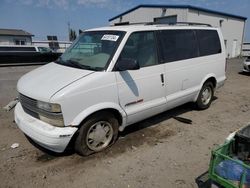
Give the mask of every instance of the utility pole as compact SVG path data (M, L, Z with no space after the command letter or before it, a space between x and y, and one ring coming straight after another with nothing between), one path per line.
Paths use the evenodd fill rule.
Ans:
M68 26L68 39L70 42L70 24L69 20L67 24Z

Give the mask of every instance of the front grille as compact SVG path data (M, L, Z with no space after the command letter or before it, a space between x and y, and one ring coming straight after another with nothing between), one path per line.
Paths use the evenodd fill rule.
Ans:
M22 106L24 111L28 114L32 116L32 117L36 117L34 118L40 119L39 116L39 114L30 110L24 106Z
M250 65L248 65L248 70L250 70Z
M39 118L39 116L37 106L37 100L31 98L24 95L20 93L19 94L19 100L25 112L33 117L37 118L38 120Z

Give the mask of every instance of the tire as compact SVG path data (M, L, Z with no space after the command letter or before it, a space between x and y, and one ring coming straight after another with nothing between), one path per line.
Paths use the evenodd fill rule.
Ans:
M91 116L84 122L79 130L79 132L75 142L75 151L79 154L83 156L86 156L94 153L99 152L105 149L111 145L115 142L118 136L118 125L119 127L118 121L112 113L106 112L101 112L95 114Z
M198 98L196 102L196 105L199 110L203 110L209 108L209 106L210 106L214 96L214 87L212 83L210 82L205 82L200 91Z

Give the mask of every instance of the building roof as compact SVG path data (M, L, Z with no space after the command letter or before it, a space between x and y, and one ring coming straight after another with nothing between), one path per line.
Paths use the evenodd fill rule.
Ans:
M201 11L213 14L221 15L224 16L231 17L243 20L246 20L247 18L242 16L226 13L218 11L208 9L195 6L187 5L167 5L145 4L141 4L118 15L108 20L111 21L122 16L131 12L137 9L142 8L169 8L186 9L190 9L194 10Z
M9 36L34 36L34 35L30 33L20 29L1 29L0 27L0 35Z

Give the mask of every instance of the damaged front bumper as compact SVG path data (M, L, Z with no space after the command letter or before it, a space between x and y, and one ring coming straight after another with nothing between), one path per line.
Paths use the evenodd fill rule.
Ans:
M20 103L18 103L15 108L15 121L18 127L28 136L35 142L43 147L52 151L60 153L64 151L78 128L74 127L56 127L42 121L33 117L26 113L24 111Z

